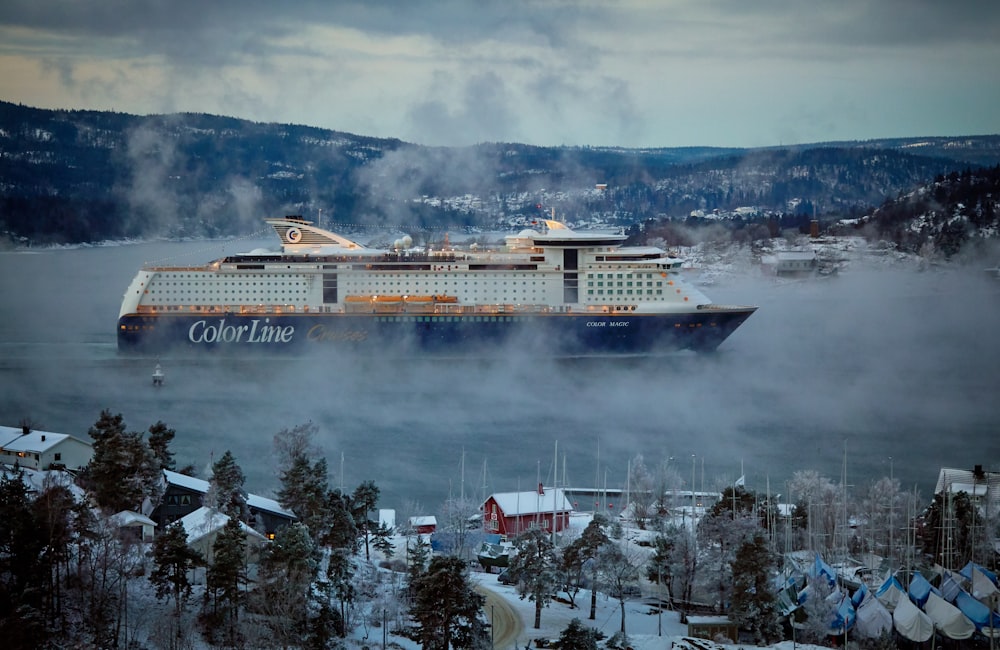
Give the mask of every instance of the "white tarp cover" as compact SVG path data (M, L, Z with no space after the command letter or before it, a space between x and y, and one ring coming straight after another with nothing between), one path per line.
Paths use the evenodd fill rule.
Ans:
M989 574L977 567L973 567L971 571L971 595L984 602L988 602L991 597L998 591L993 581L989 578Z
M961 640L970 638L976 630L976 626L959 609L933 592L928 595L924 610L944 636L952 639Z
M913 642L922 643L930 639L934 633L934 624L930 617L922 611L905 596L899 599L893 612L893 623L897 632L905 638Z
M854 629L856 634L868 638L879 638L883 632L891 631L893 624L893 618L891 613L869 592L862 602L857 608L855 625Z
M876 592L876 597L879 601L889 612L893 612L900 600L908 598L900 583L895 576L889 576L883 583Z

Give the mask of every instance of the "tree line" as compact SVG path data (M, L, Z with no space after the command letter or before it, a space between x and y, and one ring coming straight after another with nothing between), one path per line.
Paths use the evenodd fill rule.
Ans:
M331 486L327 462L313 440L318 428L310 423L277 432L273 440L280 486L276 498L296 519L260 544L242 470L230 450L214 461L203 504L223 522L207 552L194 549L181 520L158 531L151 544L121 531L114 517L123 510L147 511L164 497L163 471L177 468L171 445L176 432L160 421L143 432L128 431L121 416L105 410L89 430L94 456L79 474L51 473L39 490L31 490L18 467L0 477L0 637L8 648L100 647L105 648L191 648L200 642L219 647L337 648L352 633L406 635L428 649L490 648L490 627L469 569L470 546L480 525L477 505L457 498L444 504L439 530L448 541L434 550L403 520L395 531L374 517L381 493L374 480L365 480L350 492ZM793 550L809 549L833 558L873 551L900 566L942 565L956 568L971 560L995 567L991 541L997 534L996 514L989 519L964 491L921 508L918 495L902 491L896 478L873 481L859 500L850 499L846 488L810 470L796 472L787 486L791 512L780 511L776 496L747 489L741 482L719 487L720 498L695 520L679 496L685 482L667 460L650 469L640 455L629 463L630 498L623 518L595 514L585 528L555 535L536 526L515 538L505 577L534 608L533 628L539 629L545 608L559 601L582 612L561 634L562 648L595 648L602 636L580 619L595 620L599 592L618 602L620 630L604 644L617 649L627 647L626 603L651 584L663 609L724 612L755 643L771 643L789 632L773 582ZM800 640L824 642L830 613L816 598L799 612ZM863 640L862 647L882 647Z

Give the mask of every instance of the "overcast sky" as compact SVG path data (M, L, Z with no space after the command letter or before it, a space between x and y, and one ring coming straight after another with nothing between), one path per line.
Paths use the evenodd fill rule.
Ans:
M139 114L186 111L220 114L266 122L295 123L434 145L461 145L497 141L550 145L690 146L756 146L884 137L1000 133L1000 2L989 0L841 0L832 3L795 0L295 0L285 3L255 0L6 0L0 4L0 99L38 107L111 110Z

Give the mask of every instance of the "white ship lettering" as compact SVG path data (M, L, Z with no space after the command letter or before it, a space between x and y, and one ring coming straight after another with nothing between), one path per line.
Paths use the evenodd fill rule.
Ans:
M586 324L587 327L603 327L607 326L614 327L627 327L631 324L626 321L588 321Z
M222 318L215 324L211 324L206 320L197 321L189 328L189 340L193 343L291 343L294 333L294 326L290 325L281 326L268 324L270 319L265 319L263 324L257 319L252 320L250 325L237 325L227 324L226 319Z

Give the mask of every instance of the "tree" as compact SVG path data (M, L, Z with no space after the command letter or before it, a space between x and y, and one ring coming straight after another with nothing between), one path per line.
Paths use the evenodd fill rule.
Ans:
M356 527L363 537L365 550L365 560L370 562L370 540L373 529L377 526L377 522L371 520L370 515L377 507L380 491L374 481L366 480L357 487L352 495L353 513Z
M610 596L618 600L621 614L620 631L622 635L626 634L625 604L631 590L635 587L640 575L641 560L635 551L627 548L623 549L620 544L611 543L601 547L597 560L600 582L605 588Z
M778 621L779 614L777 605L769 579L777 561L769 549L766 537L761 532L757 532L737 549L733 570L734 586L729 618L743 629L750 631L758 645L764 645L781 638L781 633Z
M654 478L647 469L642 455L638 454L632 459L629 465L629 492L628 497L630 502L628 506L633 519L640 529L645 529L647 522L655 512L654 508L659 505L654 488Z
M596 587L597 577L596 559L601 547L611 542L603 528L606 519L598 513L588 524L580 536L568 545L563 551L561 566L567 584L578 585L583 582L585 570L589 567L590 571L591 602L589 620L595 620L596 614L597 591ZM574 601L575 589L572 594L567 591L572 604Z
M154 539L152 552L153 566L149 579L154 587L157 598L173 597L175 608L174 612L177 636L180 635L180 623L185 601L191 594L192 586L188 578L188 572L197 566L204 564L204 559L200 553L188 546L186 530L181 522L175 522L169 526Z
M327 465L326 460L321 458L311 465L306 455L299 454L290 460L289 466L280 475L281 487L278 492L278 499L282 506L292 511L302 523L306 525L312 538L317 541L322 538L328 528L329 514L327 499L328 488Z
M476 591L468 578L465 564L460 558L452 556L438 556L431 559L426 572L419 576L411 586L415 599L410 613L417 625L417 640L425 650L448 650L452 648L487 648L489 642L479 614L485 598Z
M735 559L735 551L747 539L758 531L758 520L751 514L742 514L734 520L731 513L724 513L716 515L710 514L703 517L698 524L697 534L699 541L699 546L703 551L703 566L715 571L707 575L717 592L716 607L721 611L725 609L732 589L732 565Z
M205 505L218 510L233 519L245 522L249 520L249 511L247 505L247 493L244 488L245 478L244 474L231 452L227 450L219 460L213 463L209 489L205 497Z
M211 602L212 607L209 631L214 634L221 627L224 632L223 638L227 644L238 645L240 641L238 637L236 625L242 600L241 589L246 582L245 568L246 546L246 536L238 519L231 516L218 534L212 548L212 561L206 573L206 600Z
M558 582L558 564L550 537L547 533L537 528L532 528L519 535L514 543L517 552L510 558L507 573L516 584L521 598L534 602L535 606L534 628L539 630L542 608L546 606L554 593Z
M44 616L39 591L28 587L41 583L39 559L45 542L36 528L27 488L19 473L10 476L0 473L0 612L4 613L0 618L0 630L6 643L16 647L34 647L46 637Z
M149 427L148 431L149 433L148 444L152 454L161 469L168 470L175 470L174 454L168 449L175 436L175 430L169 428L162 421L158 421Z
M158 500L162 483L159 464L139 433L126 431L121 415L111 415L110 411L103 410L99 419L88 432L94 440L92 457L85 471L86 482L92 491L98 504L108 512L117 512L128 509L139 510L144 499Z
M316 576L318 565L315 549L310 532L304 524L296 522L279 530L271 544L267 545L259 564L259 575L255 601L256 609L267 616L266 623L272 634L274 643L283 647L301 646L307 632L310 588Z
M578 618L574 618L564 630L560 633L559 640L559 648L565 648L575 650L597 650L598 646L598 632L582 624Z

